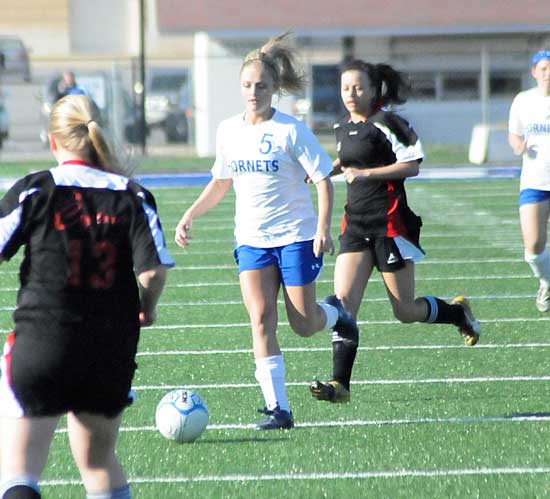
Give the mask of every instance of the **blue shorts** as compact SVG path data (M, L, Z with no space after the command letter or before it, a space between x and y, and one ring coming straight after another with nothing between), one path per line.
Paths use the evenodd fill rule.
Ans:
M280 272L281 282L286 286L302 286L315 281L321 271L323 261L322 257L315 257L313 250L313 240L294 243L284 246L269 248L260 248L244 245L237 247L234 252L235 259L238 265L239 273L243 271L261 269L273 265L277 266Z
M520 191L519 196L519 205L520 207L526 204L538 203L550 200L550 191L535 189L525 189Z

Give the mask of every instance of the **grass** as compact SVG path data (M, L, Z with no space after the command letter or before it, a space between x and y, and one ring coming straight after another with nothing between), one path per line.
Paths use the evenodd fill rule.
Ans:
M523 260L516 204L518 184L516 180L409 182L409 202L424 221L422 242L428 258L417 266L417 295L431 294L446 299L462 293L470 297L483 329L479 346L467 349L453 326L397 323L392 315L379 274L374 273L360 311L361 343L353 378L351 403L343 406L316 402L306 388L312 377L328 378L331 370L330 334L323 332L304 340L291 332L281 303L279 335L286 361L288 393L297 424L293 431L258 433L251 428L263 401L255 380L248 318L242 303L232 253L232 225L233 197L229 195L219 206L194 223L192 246L182 251L172 242L173 229L183 211L200 192L200 188L160 189L154 190L170 250L177 262L161 300L157 325L142 331L135 384L139 401L126 411L118 448L136 498L346 498L365 497L388 498L504 498L547 497L550 489L550 382L548 376L548 315L540 315L533 306L537 283ZM193 388L208 402L211 425L196 443L179 445L167 441L154 428L155 405L169 389L182 386ZM70 456L67 435L61 431L55 437L42 485L45 498L80 498L84 493ZM11 327L17 283L17 261L0 266L0 340ZM319 297L331 293L334 257L327 256L317 287ZM334 225L336 229L344 196L343 184L336 184Z
M209 172L213 164L214 158L201 158L194 156L168 157L150 156L140 160L136 160L136 174L145 173L171 173L194 172ZM466 147L447 145L425 145L426 159L423 166L458 164L464 164L468 163ZM0 154L0 177L6 177L19 178L33 171L49 168L53 165L53 161L2 162ZM335 158L335 150L331 140L324 139L322 143L331 156Z

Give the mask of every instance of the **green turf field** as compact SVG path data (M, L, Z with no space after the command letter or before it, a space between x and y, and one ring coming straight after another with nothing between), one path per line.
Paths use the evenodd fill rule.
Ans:
M305 340L290 332L281 303L279 335L286 359L288 394L297 424L295 430L258 433L252 427L264 402L255 380L250 332L232 257L232 195L194 224L192 245L184 251L173 244L173 230L182 212L198 194L199 188L160 189L154 190L170 248L178 266L171 273L159 309L159 323L143 331L134 386L139 396L135 405L127 410L118 449L136 498L152 499L207 498L537 498L550 496L550 315L539 314L533 305L538 284L524 261L518 222L516 180L408 182L410 204L423 218L422 244L428 256L417 268L417 295L431 294L448 299L459 293L469 297L483 329L479 346L467 349L453 326L396 323L380 280L375 272L360 314L361 344L354 374L351 403L343 406L317 402L306 389L312 377L328 377L331 365L330 334L325 331ZM196 443L180 445L166 441L154 428L154 406L169 389L183 386L193 388L204 398L210 409L210 426ZM61 427L55 438L42 485L45 498L81 498L84 494L71 458L66 434ZM0 341L11 327L11 314L15 299L19 258L0 267ZM334 257L326 256L324 271L318 282L319 298L331 293ZM344 196L344 185L337 182L333 235L337 232Z

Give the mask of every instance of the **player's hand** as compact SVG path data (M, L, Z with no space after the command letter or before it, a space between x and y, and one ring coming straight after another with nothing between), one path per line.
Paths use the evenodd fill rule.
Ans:
M192 224L192 219L184 215L178 224L175 231L175 241L180 247L184 248L188 245L190 240L192 239L189 234Z
M317 234L314 239L314 243L313 248L314 254L317 258L321 256L322 253L328 253L333 256L334 252L334 244L330 234Z
M142 310L139 314L139 319L141 327L146 327L150 326L156 321L157 317L156 310L151 311L147 312Z
M341 167L343 173L347 183L349 184L353 183L356 179L364 176L365 170L360 170L356 168L352 167Z
M528 143L527 139L525 139L513 148L514 155L515 154L519 156L524 154L528 149Z

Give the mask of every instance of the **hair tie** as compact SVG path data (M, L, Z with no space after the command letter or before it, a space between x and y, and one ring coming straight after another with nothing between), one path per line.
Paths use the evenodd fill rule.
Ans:
M96 120L90 119L92 120L89 120L86 124L87 127L89 127L90 123L94 122Z

